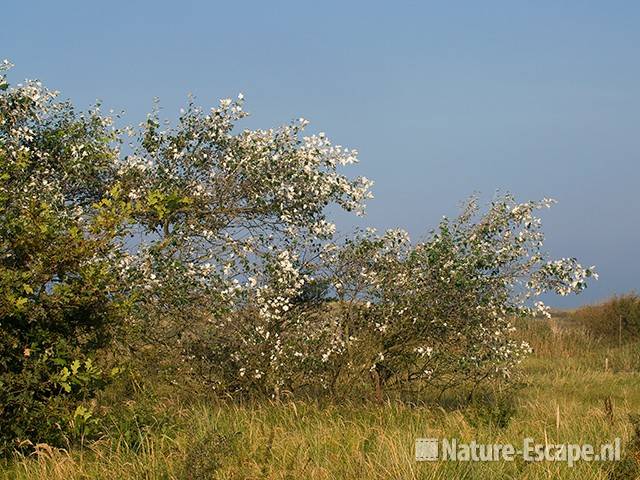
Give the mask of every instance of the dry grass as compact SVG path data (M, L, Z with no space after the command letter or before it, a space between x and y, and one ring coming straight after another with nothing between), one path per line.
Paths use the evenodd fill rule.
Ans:
M634 432L628 414L640 412L640 375L637 368L638 345L632 344L617 348L604 345L584 329L568 327L561 321L538 321L525 326L520 333L534 345L535 353L524 366L526 384L515 397L496 396L469 404L452 401L438 406L413 406L396 403L381 405L350 404L337 406L306 402L264 403L256 405L201 403L186 405L167 400L157 400L156 411L171 415L171 428L142 430L136 441L119 437L106 438L84 448L60 452L41 445L37 454L9 462L0 473L0 478L63 480L82 479L356 479L581 479L607 479L612 463L579 463L571 468L564 463L542 462L414 462L415 437L455 437L463 441L521 444L524 437L533 437L537 442L601 444L620 436L627 445Z

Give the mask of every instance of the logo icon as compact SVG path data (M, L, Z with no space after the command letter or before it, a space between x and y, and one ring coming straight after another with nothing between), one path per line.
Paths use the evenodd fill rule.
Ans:
M438 440L434 438L417 438L415 445L415 455L416 461L433 461L438 460Z

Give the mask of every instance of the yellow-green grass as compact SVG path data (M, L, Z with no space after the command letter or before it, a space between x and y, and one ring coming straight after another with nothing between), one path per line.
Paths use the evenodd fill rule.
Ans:
M628 415L640 411L640 374L637 367L638 345L634 344L614 348L606 346L583 330L551 321L534 320L535 324L523 324L519 335L531 341L535 352L523 365L524 386L508 397L497 395L494 401L465 403L445 402L441 405L415 406L395 402L379 405L372 403L322 404L306 401L265 402L251 405L207 402L188 403L168 398L155 400L154 410L158 416L170 415L170 426L151 430L134 441L121 434L69 451L59 451L41 447L38 454L8 462L2 471L5 478L38 479L246 479L514 479L606 479L616 464L609 462L596 463L578 462L573 468L562 462L449 462L415 462L414 443L418 437L457 438L462 441L521 445L524 437L531 437L538 443L588 443L596 445L622 437L623 455L635 455L630 446L634 433Z

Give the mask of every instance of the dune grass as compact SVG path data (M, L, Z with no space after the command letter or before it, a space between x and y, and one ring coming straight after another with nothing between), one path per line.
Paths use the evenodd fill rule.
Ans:
M0 469L0 478L68 480L75 479L362 479L635 479L634 427L629 414L640 413L640 375L638 367L639 345L632 343L617 347L606 346L583 329L564 324L560 319L523 324L519 334L532 343L535 352L523 365L523 386L516 390L490 393L468 402L451 395L439 404L411 405L399 402L334 404L305 401L262 402L248 405L198 400L189 402L185 397L163 396L135 400L145 404L145 415L115 417L108 436L84 446L58 450L40 445L36 454L7 461ZM622 438L624 462L578 463L572 467L563 462L448 462L415 462L414 443L418 437L444 437L476 442L522 444L523 438L531 437L538 443L589 443L597 445Z

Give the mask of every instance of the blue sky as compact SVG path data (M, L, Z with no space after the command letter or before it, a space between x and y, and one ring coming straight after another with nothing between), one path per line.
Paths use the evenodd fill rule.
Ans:
M251 115L245 127L271 127L301 116L311 120L313 130L324 131L336 142L360 150L361 163L353 172L376 180L366 222L378 228L405 227L417 238L435 226L442 215L453 215L462 200L477 191L488 201L496 190L512 192L522 200L552 196L560 203L544 215L549 252L557 256L576 256L584 263L597 265L601 278L579 297L547 299L551 305L572 306L638 288L640 231L640 54L640 3L631 1L490 1L481 2L265 2L85 2L11 2L1 6L0 55L16 64L10 79L37 78L83 107L100 98L106 108L125 109L130 123L140 122L151 108L153 98L159 96L165 117L174 118L191 91L204 106L243 91ZM356 224L350 217L340 216L338 224L346 229Z

